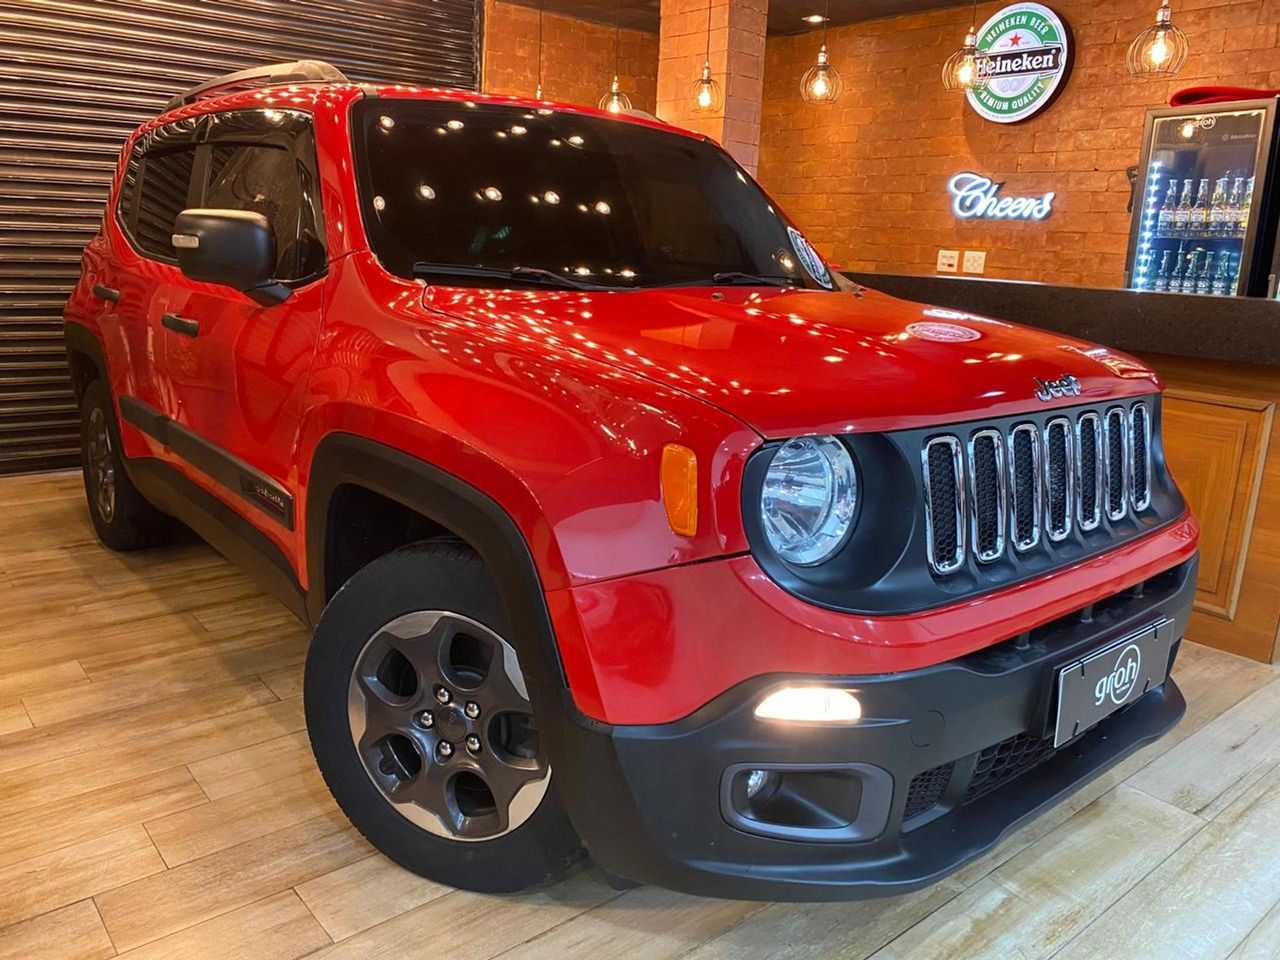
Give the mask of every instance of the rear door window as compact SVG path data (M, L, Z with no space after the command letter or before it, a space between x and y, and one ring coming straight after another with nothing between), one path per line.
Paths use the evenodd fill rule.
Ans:
M137 214L134 229L134 239L140 251L150 258L170 262L176 261L172 238L176 217L187 208L195 162L195 148L181 148L176 150L148 152L142 165Z

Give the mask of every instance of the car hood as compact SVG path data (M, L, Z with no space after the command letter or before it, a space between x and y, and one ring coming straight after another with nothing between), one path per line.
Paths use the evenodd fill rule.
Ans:
M768 437L913 428L1150 393L1159 388L1154 372L1129 356L1090 343L981 316L899 300L873 291L835 292L737 287L618 291L504 291L430 287L424 293L425 307L507 329L646 377L714 404ZM1079 382L1080 394L1037 400L1038 381L1058 381L1068 375Z

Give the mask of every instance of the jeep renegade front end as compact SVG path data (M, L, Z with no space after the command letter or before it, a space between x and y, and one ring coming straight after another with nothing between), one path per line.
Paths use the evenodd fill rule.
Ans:
M892 894L932 883L1177 722L1185 703L1169 673L1190 614L1198 530L1167 470L1161 445L1161 386L1149 368L1113 350L1002 322L891 299L835 275L752 178L713 142L647 119L519 99L348 83L330 67L305 62L222 79L182 97L131 137L66 315L67 347L83 412L84 475L90 513L103 542L122 550L159 542L178 517L316 626L305 675L305 712L318 763L341 807L379 850L413 870L458 887L509 891L555 876L586 850L608 875L711 896L818 900Z

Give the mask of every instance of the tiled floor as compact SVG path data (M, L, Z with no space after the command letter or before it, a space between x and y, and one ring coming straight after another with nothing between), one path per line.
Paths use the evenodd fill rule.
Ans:
M735 958L1162 958L1280 958L1280 670L1187 644L1177 670L1191 709L1176 731L1013 836L979 862L926 891L887 901L813 906L698 900L647 887L617 894L588 866L555 887L522 896L488 897L448 890L408 874L376 855L337 812L313 767L303 729L299 677L307 636L301 625L210 549L198 543L124 557L96 544L83 507L78 475L0 480L0 771L0 958L82 960L108 957L273 960L311 956L365 958Z

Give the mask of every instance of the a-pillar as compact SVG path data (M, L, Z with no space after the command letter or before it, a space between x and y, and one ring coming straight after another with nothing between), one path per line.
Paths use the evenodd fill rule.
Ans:
M753 175L758 165L768 0L662 0L658 73L657 114L664 121L706 134L722 144ZM700 114L694 110L693 85L700 76L708 51L708 12L710 23L709 45L712 74L724 90L724 110L712 115Z

